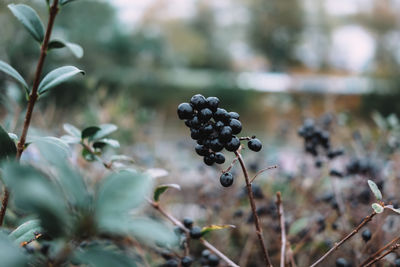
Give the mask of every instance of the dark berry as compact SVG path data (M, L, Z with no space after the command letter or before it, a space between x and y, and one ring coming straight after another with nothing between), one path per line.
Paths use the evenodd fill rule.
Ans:
M205 125L199 129L202 136L206 136L210 135L213 131L213 126L210 124L206 124L208 125Z
M230 140L231 140L232 136L232 129L228 126L224 126L221 130L219 134L219 138L222 142L226 142Z
M202 156L206 156L210 154L209 150L203 145L198 144L195 146L195 150L198 155Z
M207 249L206 249L202 251L201 256L204 258L208 259L208 258L211 254L211 252Z
M169 259L163 266L168 267L178 267L178 265L179 265L177 260L173 259Z
M317 168L321 168L323 164L323 161L321 159L317 159L315 162L315 167Z
M216 255L212 254L208 257L208 259L209 265L212 266L218 266L219 262L219 258Z
M210 166L214 164L215 162L215 155L216 154L212 153L206 156L204 156L203 160L206 165Z
M232 137L232 139L228 142L225 144L226 151L227 150L231 152L237 151L240 146L240 142L238 138L236 137Z
M400 258L397 258L395 261L395 267L400 267Z
M178 115L178 116L181 120L186 119L191 119L193 117L194 111L192 106L188 103L181 103L178 107L177 111Z
M202 234L202 229L200 227L196 226L194 226L190 231L190 237L194 239L198 239L201 238Z
M184 218L183 223L185 227L189 229L192 228L193 224L193 220L189 218Z
M241 132L242 128L242 126L240 121L236 119L231 119L229 123L229 127L230 126L232 130L232 134L239 134Z
M365 242L368 242L371 238L372 234L370 230L368 228L366 229L362 232L362 237Z
M207 101L204 96L200 94L197 94L191 97L190 103L194 106L195 109L200 110L206 106L207 102Z
M215 153L215 163L219 164L223 164L225 161L225 157L223 153L219 152L217 153Z
M238 113L236 112L229 112L229 115L231 119L234 119L239 120L240 117Z
M191 128L191 120L185 120L185 125L190 128Z
M349 265L347 261L348 260L346 260L343 258L338 258L336 261L336 267L348 267Z
M218 152L222 150L224 146L217 137L216 139L211 140L210 143L210 147L214 152Z
M190 127L195 129L199 129L201 125L201 123L198 117L198 116L195 115L192 119L187 122L191 125L187 127ZM185 123L187 126L186 122Z
M192 262L193 264L193 260L190 256L186 256L182 258L181 263L182 267L187 267L191 266Z
M201 135L199 130L197 129L191 128L190 130L191 134L191 138L195 140L196 140L200 139Z
M198 113L198 117L200 121L204 122L209 121L212 117L213 114L211 110L207 108L203 108L205 109L201 109Z
M337 170L333 169L331 169L329 175L330 173L330 176L340 177L339 178L343 177L343 173Z
M176 235L179 236L184 233L183 229L177 226L173 228L173 230Z
M217 109L213 115L213 117L215 120L216 121L224 121L227 116L229 116L227 111L225 109L221 108L217 108Z
M214 124L214 128L218 131L220 130L225 126L223 122L222 121L218 121Z
M262 149L262 145L259 139L255 138L253 139L251 139L248 143L248 148L253 151L257 152L261 150Z
M231 186L233 184L234 180L233 176L230 172L227 172L223 173L220 177L220 182L222 186L227 187Z
M212 111L216 111L218 107L220 101L219 100L217 97L209 97L205 100L207 100L207 104L208 108L212 110Z

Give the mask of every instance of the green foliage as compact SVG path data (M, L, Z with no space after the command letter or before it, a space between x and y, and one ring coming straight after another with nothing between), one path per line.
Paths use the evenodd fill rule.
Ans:
M60 0L59 3L61 6L65 5L71 2L75 1L77 0Z
M7 266L20 267L27 266L27 257L18 246L13 242L11 238L0 232L0 251L1 265L3 266Z
M82 140L88 138L89 138L93 136L99 131L100 131L100 127L95 126L91 126L86 128L81 132L81 138Z
M181 190L181 187L179 185L175 184L163 184L165 185L161 185L157 186L155 190L154 191L153 198L155 202L158 202L161 195L165 192L170 188L174 188L178 190Z
M72 77L77 74L85 74L84 71L80 70L77 68L73 66L65 66L56 69L47 74L42 80L39 85L38 90L39 95L41 95L45 93L50 89L64 82Z
M34 220L30 220L25 222L19 226L13 231L10 233L9 237L13 239L17 245L21 244L23 242L28 242L33 239L35 239L38 234L38 233L42 233L43 231L42 227L40 225L40 221L35 219Z
M24 79L15 69L5 62L0 60L0 71L1 71L7 74L15 79L22 85L27 92L29 89L29 88L25 80Z
M381 200L382 200L382 196L381 192L378 187L372 180L368 180L368 184L375 197L378 201Z
M373 203L371 206L376 213L378 213L378 214L383 212L384 210L384 206L383 208L380 204L376 203Z
M75 57L80 58L82 57L84 53L83 49L80 45L73 43L67 42L63 40L59 39L54 39L56 40L51 40L48 45L48 50L64 48L68 48L72 53Z
M15 158L17 150L14 142L13 139L11 139L8 133L0 126L0 161L5 159L12 160Z
M26 5L22 4L14 5L16 4L14 4L7 5L11 11L14 15L23 25L28 32L32 35L34 39L40 43L42 43L44 38L44 26L35 10L30 7Z
M93 246L95 247L90 247L81 251L77 251L75 257L75 261L76 261L89 265L87 266L106 267L112 266L115 267L133 267L137 266L132 259L122 253L122 252L115 249L111 249L104 246Z

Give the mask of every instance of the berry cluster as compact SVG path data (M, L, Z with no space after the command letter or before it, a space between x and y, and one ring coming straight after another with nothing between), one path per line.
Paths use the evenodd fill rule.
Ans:
M350 176L351 175L361 175L371 177L378 177L380 171L378 165L374 161L369 158L359 158L353 157L350 161L346 166L346 168L345 172L341 172L337 170L333 169L330 171L330 175L333 176L339 177L343 177L346 175Z
M215 163L222 164L225 162L225 156L221 151L224 149L231 152L239 150L241 139L235 135L240 133L242 129L242 125L239 119L239 114L236 112L229 112L224 109L219 107L220 100L216 97L211 96L207 98L200 94L197 94L191 97L190 103L181 103L178 107L177 112L180 119L185 121L185 125L190 128L191 138L197 141L195 148L196 153L202 157L205 164L210 166ZM247 144L249 149L257 152L261 150L262 145L259 139L251 137ZM225 187L232 185L233 181L233 175L227 172L220 176L220 183Z
M315 125L314 120L310 119L306 119L303 124L298 131L299 136L303 137L304 141L305 151L316 157L320 156L320 152L324 152L325 156L330 159L333 159L344 154L344 151L341 149L331 149L330 136L329 132L325 131L321 129ZM319 160L317 160L316 165L318 167L322 166L322 162Z
M203 250L201 255L200 262L201 266L218 266L219 264L219 259L216 255L212 254L209 250L205 249L207 250Z

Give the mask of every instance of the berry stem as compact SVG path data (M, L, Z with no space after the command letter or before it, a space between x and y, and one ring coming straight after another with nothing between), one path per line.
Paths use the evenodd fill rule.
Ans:
M162 207L160 207L159 203L157 203L148 199L149 204L156 210L159 212L170 221L175 225L182 229L188 236L189 234L189 230L177 219L170 214L165 211ZM240 267L240 266L236 264L230 259L206 240L200 237L200 241L204 246L215 254L228 264L228 266L235 267Z
M269 170L278 168L278 165L272 165L274 166L270 166L259 171L258 171L250 181L251 184L256 178L256 177L264 172Z
M335 251L344 243L357 233L360 229L370 221L372 220L372 218L377 214L375 211L370 214L371 215L366 216L360 224L351 232L340 241L336 243L335 244L331 249L327 252L313 264L309 267L314 267L318 265L324 261L329 255Z
M373 264L377 262L389 254L393 252L399 248L400 248L400 243L395 243L397 244L392 245L389 250L386 251L386 252L379 256L375 258L367 264L362 266L364 266L367 267L372 265Z
M41 75L44 63L47 53L48 45L56 16L59 10L58 5L58 0L54 0L49 10L49 16L48 23L45 34L43 42L41 46L41 50L35 73L35 75L32 90L30 94L23 127L22 133L19 141L17 145L17 149L16 160L19 161L24 150L27 135L30 124L35 103L38 98L38 94L37 93ZM2 202L2 206L0 210L0 226L2 226L8 204L10 194L7 187L4 191L4 196Z
M399 242L400 241L400 237L396 237L388 243L383 247L379 249L379 250L369 257L358 266L361 267L366 265L366 264L372 260L377 258L383 251L387 249L394 244Z
M282 200L281 197L281 192L278 191L276 194L277 199L276 202L278 213L281 231L281 252L280 263L280 267L285 267L286 249L287 244L286 240L285 221L283 206Z
M241 166L244 176L246 182L246 186L249 199L251 207L255 225L257 237L258 237L261 249L262 249L264 260L267 266L271 267L272 266L265 243L263 235L263 232L260 224L260 220L257 214L256 210L256 206L253 194L252 187L249 177L248 172L241 154L239 153L241 152L236 151L235 154L237 157Z

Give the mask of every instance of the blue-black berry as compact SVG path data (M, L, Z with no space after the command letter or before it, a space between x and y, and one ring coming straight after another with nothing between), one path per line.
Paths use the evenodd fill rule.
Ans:
M216 154L212 153L206 156L204 156L203 160L206 165L210 166L214 164L215 162L215 155Z
M232 139L228 142L225 144L225 149L231 152L237 151L239 149L240 145L240 140L236 137L232 137Z
M228 126L224 126L221 130L219 134L219 138L222 142L226 142L230 140L231 140L232 136L232 129Z
M198 144L195 146L195 150L198 155L202 156L206 156L210 154L209 149L207 148L203 145Z
M175 259L170 259L162 266L169 267L178 267L179 264L177 260Z
M238 113L236 112L229 112L229 115L231 119L234 119L239 120L240 117Z
M254 138L248 141L248 148L253 151L257 152L261 150L262 149L262 145L259 139L255 138Z
M220 182L222 186L227 187L231 186L233 184L234 180L232 173L228 172L223 173L220 177Z
M186 256L181 259L181 263L182 267L190 267L193 262L193 260L190 256Z
M183 223L185 227L189 229L192 228L193 224L193 220L189 218L184 218Z
M205 100L207 100L207 104L208 108L212 110L212 111L216 111L218 107L220 101L219 100L217 97L209 97Z
M212 254L210 256L209 254L208 260L208 264L211 266L218 266L219 262L219 258L216 255Z
M206 122L210 120L213 114L211 110L207 108L203 108L205 109L201 109L198 113L199 120L203 122Z
M362 232L362 237L365 242L368 242L371 238L372 234L370 230L368 228L366 229Z
M181 103L178 107L177 111L178 115L178 116L181 120L186 119L191 119L193 117L194 111L192 106L188 103Z
M336 267L349 267L349 264L346 259L342 258L338 258L336 261Z
M190 228L190 237L194 239L198 239L202 237L202 229L200 227L196 226L194 226L194 228L193 226L191 230Z
M225 161L225 155L224 157L223 153L218 152L216 153L215 154L215 163L219 164L223 164Z
M222 144L218 138L211 140L210 143L210 147L214 152L218 152L221 151L224 147L223 142Z
M207 101L204 96L200 94L196 94L191 98L190 103L193 105L195 109L199 110L207 106Z
M242 125L240 121L236 119L231 119L229 123L229 127L230 126L232 130L232 134L238 134L240 133L242 129Z

